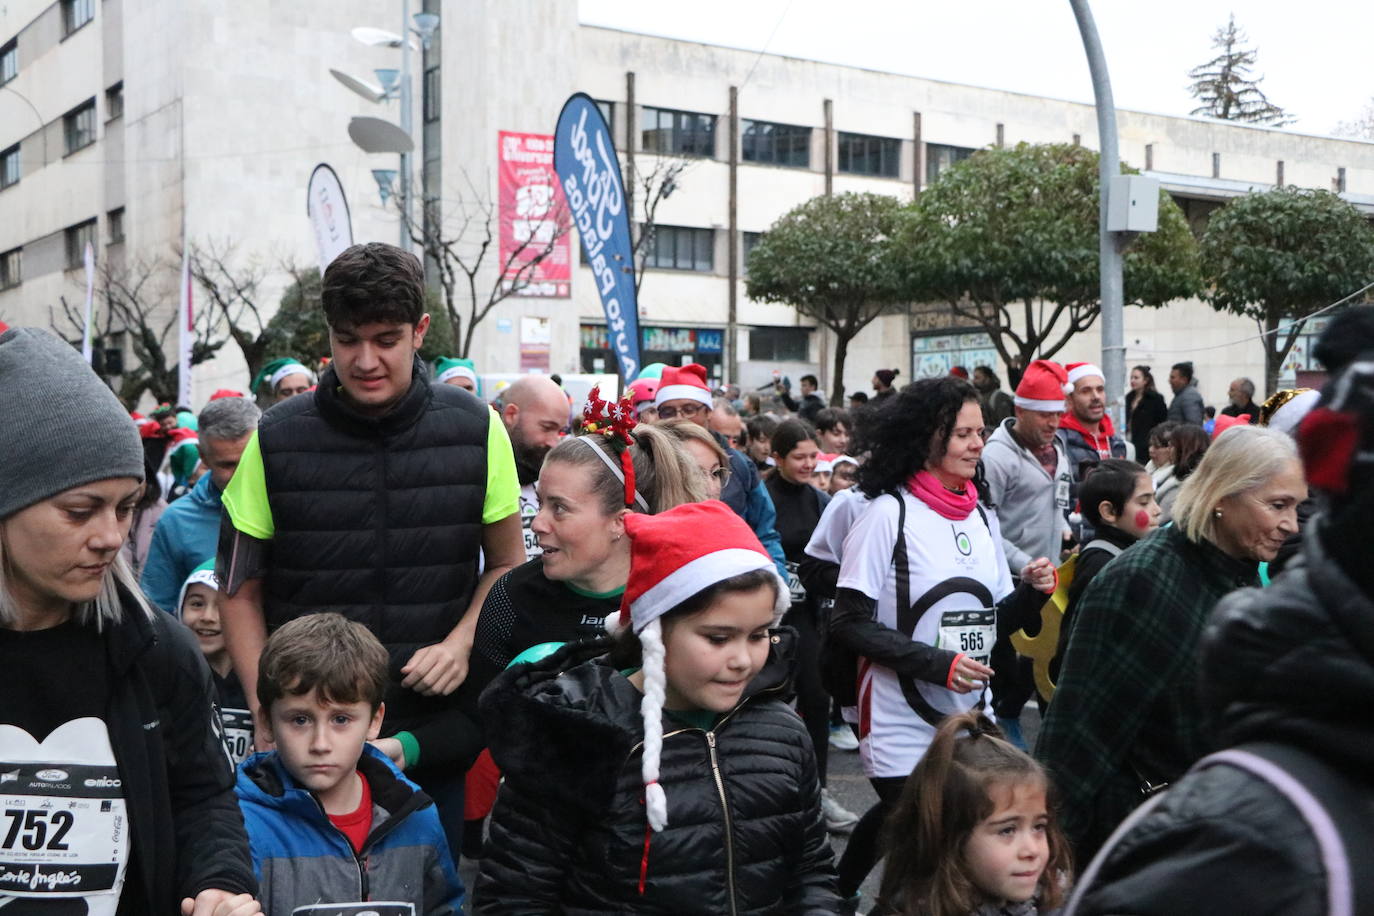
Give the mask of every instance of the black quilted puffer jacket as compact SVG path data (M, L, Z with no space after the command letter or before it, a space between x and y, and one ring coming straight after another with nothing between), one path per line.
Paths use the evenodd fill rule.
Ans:
M641 693L605 660L609 639L571 645L535 665L516 665L495 680L481 698L492 755L506 777L492 816L490 838L474 894L475 914L609 913L786 916L840 912L831 855L822 818L814 758L805 727L781 698L787 688L790 629L777 634L769 660L736 708L706 732L665 716L660 781L667 796L668 824L662 832L648 832L641 775Z

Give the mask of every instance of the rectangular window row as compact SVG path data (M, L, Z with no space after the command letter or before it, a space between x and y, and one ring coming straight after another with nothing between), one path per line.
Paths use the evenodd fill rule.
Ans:
M894 178L900 176L900 162L901 140L855 133L839 132L838 137L838 171L842 173Z
M82 268L84 263L84 252L87 244L95 245L97 220L92 218L84 222L68 227L65 231L65 242L66 264L67 269L73 270Z
M61 5L62 9L63 31L64 37L67 37L94 19L95 0L62 0Z
M811 128L759 121L747 120L743 122L741 154L743 161L756 163L809 168L810 162Z
M0 254L0 290L18 286L22 281L22 248L16 248Z
M715 153L715 143L714 138L717 118L713 115L647 107L641 110L641 145L645 152L673 155L686 155L712 157Z
M708 229L658 225L654 227L653 237L650 243L646 261L646 267L689 271L710 272L713 268L714 232Z
M18 143L0 152L0 189L6 188L17 183L20 179L20 147Z
M16 77L18 72L17 45L17 37L0 47L0 85L7 83Z
M65 153L69 155L95 142L96 136L95 99L91 98L64 115L64 131Z

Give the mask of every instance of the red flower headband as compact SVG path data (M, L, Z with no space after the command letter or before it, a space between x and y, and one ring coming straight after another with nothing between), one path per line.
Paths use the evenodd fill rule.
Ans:
M648 512L648 506L642 495L637 492L633 461L627 447L635 442L630 432L638 425L632 401L628 395L615 402L609 402L601 399L598 386L592 389L583 410L581 428L583 434L601 436L609 451L616 453L619 459L619 469L607 458L606 463L624 482L625 507L630 508L637 502ZM598 454L604 456L602 449L597 449Z

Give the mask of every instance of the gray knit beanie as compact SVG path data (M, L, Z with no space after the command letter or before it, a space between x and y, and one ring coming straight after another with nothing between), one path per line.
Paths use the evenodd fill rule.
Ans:
M126 477L144 479L144 456L140 436L132 420L110 389L94 373L75 349L48 331L34 328L13 328L0 334L0 519L75 486L112 478Z

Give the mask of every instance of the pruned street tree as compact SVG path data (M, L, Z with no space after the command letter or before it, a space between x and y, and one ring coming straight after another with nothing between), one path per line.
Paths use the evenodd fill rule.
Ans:
M162 257L139 258L126 266L97 262L95 294L104 310L104 322L94 321L104 334L127 333L133 365L126 363L116 394L131 409L148 390L158 402L174 402L179 390L179 371L177 319L179 298L176 266ZM197 310L190 359L191 367L211 359L229 340L220 330L213 310ZM62 320L54 313L49 316L53 329L79 346L85 317L63 297L60 301Z
M232 242L210 242L203 245L191 244L189 267L193 279L207 297L209 306L222 322L244 357L249 379L253 378L268 359L272 340L262 298L262 285L269 272L256 258L241 258Z
M1032 145L1023 143L1011 148L982 150L947 170L902 215L896 250L908 300L920 303L942 303L957 317L984 329L1007 365L1018 371L1036 358L1050 358L1094 323L1100 312L1098 153L1069 144ZM1138 236L1123 253L1124 303L1155 307L1200 292L1197 246L1183 214L1167 193L1160 191L1158 231Z
M452 355L469 358L476 329L500 303L527 290L538 277L539 267L558 249L558 243L572 228L565 204L549 184L551 197L544 215L526 222L525 237L503 255L499 242L501 210L464 172L465 192L447 199L432 197L417 201L418 215L399 205L399 197L391 196L394 208L405 223L409 236L437 271L439 298L452 332Z
M830 404L841 405L844 399L844 372L848 346L855 336L882 313L903 301L904 291L893 243L902 206L898 198L872 193L845 193L815 198L789 211L777 220L751 251L746 288L748 297L760 301L786 304L830 329L836 335Z
M655 157L653 168L641 171L637 166L627 170L633 185L633 201L639 202L638 215L631 213L631 222L634 229L632 251L636 294L640 291L649 256L654 250L659 206L679 188L679 180L692 162L684 157Z
M1192 82L1188 90L1201 103L1189 113L1228 120L1283 126L1293 123L1295 119L1283 109L1271 102L1260 88L1263 76L1253 76L1252 69L1257 62L1258 49L1244 47L1248 36L1237 26L1233 14L1225 26L1218 29L1212 38L1212 46L1218 53L1210 60L1189 71L1188 76Z
M1239 197L1212 214L1200 244L1202 269L1208 289L1206 297L1214 309L1253 318L1263 333L1266 394L1273 394L1282 364L1305 323L1304 317L1361 289L1374 279L1374 230L1355 207L1329 191L1289 187Z

